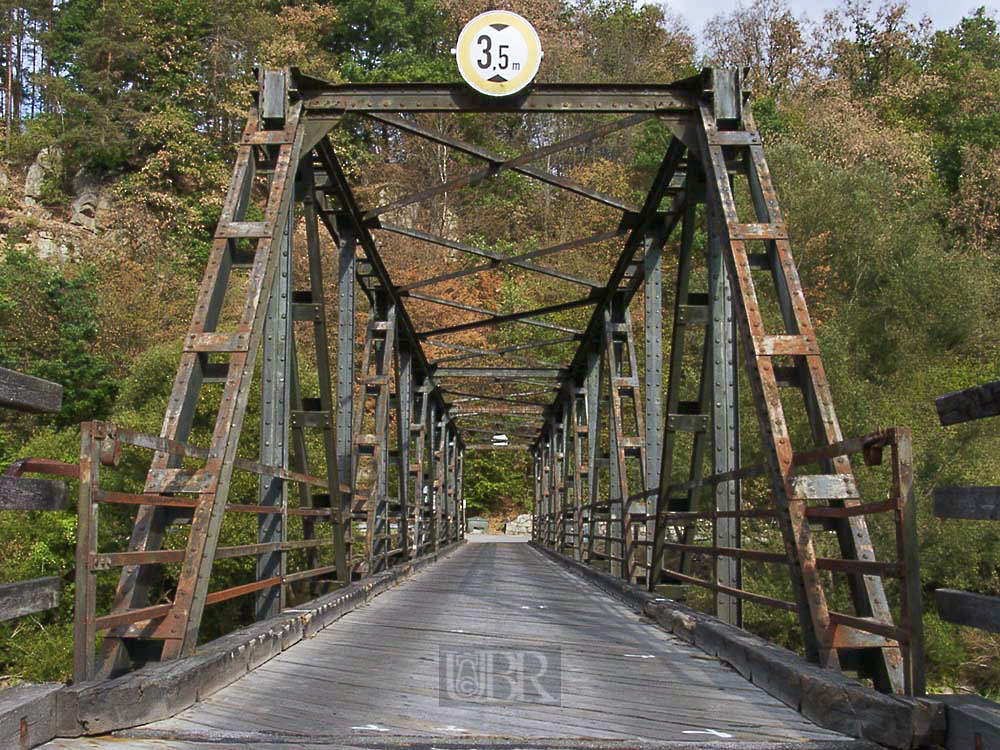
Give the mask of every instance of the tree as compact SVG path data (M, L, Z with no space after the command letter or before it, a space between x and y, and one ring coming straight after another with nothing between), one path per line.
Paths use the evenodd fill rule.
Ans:
M663 6L629 0L587 0L574 9L574 25L583 38L581 64L578 80L617 81L673 81L694 72L691 65L694 49L694 40L685 23L677 16L669 15Z
M109 363L94 347L98 332L97 298L94 289L93 269L87 265L72 277L51 264L19 249L8 247L0 268L0 329L5 345L0 352L0 360L5 365L59 383L63 386L63 409L51 419L59 427L77 424L86 419L99 419L107 416L116 393L113 371Z
M1000 37L996 20L988 16L984 8L979 8L972 16L965 18L951 30L938 32L932 37L926 57L926 70L937 84L926 89L914 102L915 110L935 135L938 167L948 189L953 192L958 191L963 174L969 169L968 161L977 157L987 157L990 151L1000 146Z
M869 0L845 0L842 7L825 15L823 26L817 33L822 62L832 76L849 82L857 95L871 97L883 92L918 72L918 62L931 22L925 18L916 24L908 20L908 7L905 1L897 2L887 0L874 9Z
M804 37L804 22L794 17L784 0L755 0L750 6L738 5L732 12L715 15L706 25L703 34L708 51L708 60L713 65L737 67L748 66L750 70L746 80L752 90L759 96L778 96L798 82L813 69L811 50Z
M442 81L452 77L448 51L453 41L446 35L446 16L439 2L429 0L347 0L337 5L337 20L332 23L323 39L323 46L338 59L341 76L348 80L363 81Z

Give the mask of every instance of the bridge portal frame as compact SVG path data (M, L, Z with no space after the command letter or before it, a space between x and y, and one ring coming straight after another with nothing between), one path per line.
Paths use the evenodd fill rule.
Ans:
M694 513L707 452L714 478L713 547L740 550L738 350L743 349L773 496L807 655L829 668L841 667L841 653L865 668L882 690L917 690L900 656L909 646L893 623L880 578L891 566L876 561L845 452L820 457L821 474L798 476L779 385L801 392L816 445L828 449L843 441L777 200L738 71L713 70L671 85L538 84L505 100L484 98L459 85L331 85L293 71L265 71L244 137L161 434L172 446L188 440L203 382L224 384L209 448L200 469L183 469L168 450L156 452L129 552L157 552L173 516L151 498L195 494L190 530L173 601L141 630L113 627L105 641L99 674L110 675L157 652L162 660L190 654L195 650L259 348L264 341L262 465L276 470L261 480L260 502L286 508L289 463L306 474L304 429L321 431L337 579L343 584L353 577L351 516L363 513L368 524L364 555L369 573L459 539L464 529L461 470L466 446L458 424L487 401L541 410L539 432L512 430L512 445L528 448L534 457L537 540L593 564L603 555L617 575L652 589L685 581L692 551L689 526L670 542L671 514ZM510 258L381 220L382 215L457 188L477 185L506 169L622 212L618 226L605 233ZM487 162L485 168L366 210L359 207L328 134L351 112ZM655 118L674 135L641 208L530 164L536 160ZM401 116L422 112L617 114L623 117L508 159ZM585 295L558 304L506 314L416 292L420 286L506 264L585 287ZM549 329L579 344L570 366L460 367L454 361L541 349L548 343L477 351L431 360L423 346L460 331L510 323ZM484 264L401 287L394 284L372 236L373 228L400 233L485 259ZM832 516L856 610L855 617L834 622L825 597L806 506L811 499L845 510ZM532 262L619 235L625 244L607 282L596 282ZM318 227L323 226L338 248L336 365L328 366ZM723 620L740 624L740 555L715 555L716 611ZM662 280L665 246L678 225L681 233L666 390L664 384ZM304 400L297 379L294 321L312 319L321 396ZM149 564L123 569L111 621L125 621L143 609L154 574ZM406 299L460 308L484 318L420 332L407 314ZM307 291L291 286L292 230L296 202L304 207L311 284ZM251 270L236 331L218 330L233 266ZM769 270L777 294L782 332L766 332L752 271ZM282 608L285 577L281 552L259 560L258 569L282 580L258 594L258 614ZM510 380L533 388L518 394L478 394L439 384L456 379ZM683 398L685 334L702 329L695 397ZM706 290L691 291L698 226L707 233ZM357 288L372 308L359 369L355 349ZM643 370L629 320L629 303L644 291ZM584 331L553 323L545 316L579 307L594 308ZM283 541L285 517L261 515L260 543ZM262 222L250 213L257 178L267 183ZM746 179L750 206L738 205L733 189L735 178ZM681 551L680 564L664 572L667 550ZM687 465L687 482L680 496L672 476ZM390 550L390 517L397 518L399 547ZM358 466L372 462L364 492ZM312 505L316 498L304 491L299 502ZM535 397L555 393L547 406Z

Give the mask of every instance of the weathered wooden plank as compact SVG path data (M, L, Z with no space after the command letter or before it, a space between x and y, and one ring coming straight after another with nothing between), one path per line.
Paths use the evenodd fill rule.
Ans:
M59 697L58 730L60 736L77 737L85 733L100 734L172 716L198 699L206 697L305 638L309 638L351 609L373 599L379 591L379 581L395 583L432 562L454 551L454 545L405 565L354 583L335 592L201 646L195 656L155 664L111 680L76 683L65 688Z
M996 597L969 592L947 589L939 589L934 592L939 616L946 621L956 624L974 627L1000 633L1000 597Z
M58 605L60 584L58 577L46 577L37 579L4 584L0 585L0 621L35 613L50 609Z
M730 725L749 723L758 728L781 732L789 731L787 716L769 716L766 708L775 705L769 701L753 700L729 690L690 690L681 685L664 686L653 680L630 682L627 670L622 669L617 677L602 674L590 675L582 670L571 672L563 670L560 700L562 721L574 716L581 720L588 715L579 712L602 713L609 708L608 695L623 691L630 693L629 710L649 718L653 725L644 725L630 719L625 727L654 733L660 724L690 724L705 720L705 705L726 705L726 722ZM264 687L249 685L242 697L263 689L262 697L285 693L291 702L309 701L303 696L314 695L323 709L329 708L325 697L331 689L351 687L342 700L354 702L366 707L373 701L383 703L398 694L424 701L425 708L433 709L440 696L438 675L422 674L401 675L395 683L386 685L381 675L370 676L371 659L367 663L340 670L339 677L336 670L310 665L299 665L294 673L286 674L265 665L261 676L271 676ZM526 717L551 719L551 711L547 706L527 704L518 711ZM597 717L603 726L618 725L621 720L611 717ZM669 712L661 699L666 693L670 696ZM806 730L806 726L794 727L793 734Z
M0 367L0 406L31 412L57 412L61 409L62 395L62 385Z
M558 710L558 721L554 720L552 707L528 703L512 711L509 706L487 703L474 706L441 707L436 681L428 681L423 688L409 684L380 686L356 685L352 682L338 683L347 690L337 696L336 710L353 712L362 724L376 706L380 711L377 724L395 724L404 717L432 719L439 726L458 725L471 736L504 732L540 736L594 736L598 732L610 732L620 737L642 736L647 739L680 739L683 732L711 721L705 710L706 702L677 712L673 705L651 708L635 706L620 714L613 711L617 704L604 695L602 700L580 701L564 695ZM330 703L326 693L327 683L305 680L298 683L290 681L277 690L279 683L271 683L269 687L248 687L245 692L211 702L214 708L228 708L230 712L219 717L232 728L247 726L247 719L269 724L286 719L293 726L309 725L311 733L321 734L344 728L330 718ZM803 740L804 727L790 727L779 719L761 721L762 709L742 715L730 711L728 704L725 717L715 717L716 724L737 735L750 730L755 740L785 738ZM827 737L835 736L817 729L816 736Z
M1000 380L979 386L973 387L943 395L934 400L941 425L945 426L986 417L997 416L1000 412Z
M67 487L65 482L59 480L39 479L19 477L0 476L0 510L62 510L68 507Z
M806 662L796 655L737 628L679 604L658 598L618 578L593 569L541 546L534 545L537 550L655 619L662 627L697 647L726 661L739 673L822 727L867 739L885 746L901 749L925 745L935 737L941 707L918 701L881 694L839 673Z
M984 699L976 695L943 695L934 697L947 705L947 733L944 744L945 750L971 750L1000 748L1000 705Z
M62 688L61 684L48 683L44 684L17 686L0 691L0 748L32 748L55 737L55 720L56 694Z
M978 520L1000 520L1000 487L946 487L935 489L933 510L936 517L943 518Z
M470 544L423 576L415 576L319 633L282 653L235 684L173 718L146 728L164 734L197 724L225 732L251 729L305 734L310 737L347 736L372 723L392 734L449 736L447 726L462 727L464 737L486 736L627 739L641 737L650 742L677 742L690 738L684 733L713 727L743 742L806 741L837 738L836 734L819 728L715 660L669 634L523 544ZM560 648L560 706L542 703L441 705L440 647L449 645L463 650L550 647ZM710 710L726 702L725 716Z
M364 750L371 747L400 750L425 750L429 747L439 747L443 750L467 748L470 744L460 735L454 739L438 737L428 743L428 737L406 732L405 728L392 725L382 727L378 730L359 730L352 735L310 737L300 742L284 737L278 740L266 732L213 730L191 722L177 733L177 738L168 741L144 736L73 740L57 739L45 746L45 750L131 750L232 750L238 746L241 750ZM851 740L828 740L814 741L805 745L797 741L780 740L763 743L753 743L752 750L875 750L869 742ZM612 746L624 750L718 750L723 747L735 750L749 745L717 744L686 737L683 742L651 743L619 740ZM608 747L608 740L582 739L570 742L562 741L548 746L574 750L597 750ZM501 750L517 750L526 746L523 741L491 739L487 746ZM138 735L142 729L128 733ZM477 746L486 746L482 741Z

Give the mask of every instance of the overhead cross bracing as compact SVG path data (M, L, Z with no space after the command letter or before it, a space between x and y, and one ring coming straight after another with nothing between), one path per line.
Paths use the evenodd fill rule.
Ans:
M415 321L436 321L418 332L435 368L435 381L446 391L484 400L519 399L528 383L541 386L539 404L548 402L568 373L564 366L580 343L587 320L605 295L606 281L631 223L639 216L639 209L626 198L587 188L565 175L565 165L573 166L572 157L544 170L529 164L573 150L576 160L590 155L579 149L600 150L601 140L655 119L653 111L625 115L585 115L589 126L530 150L521 155L503 156L466 142L438 128L450 128L436 116L437 128L421 123L428 115L387 116L366 112L385 140L385 130L391 127L400 139L398 146L390 135L388 151L398 150L403 159L412 157L422 139L488 163L484 169L470 164L460 176L419 175L417 185L407 185L403 193L366 212L366 216L379 218L375 233L392 252L385 253L401 261L390 271ZM427 206L428 201L446 196L452 205L461 203L471 188L510 172L518 173L522 183L542 183L547 200L559 201L561 190L571 204L559 210L581 212L596 204L596 212L587 217L593 223L606 223L610 228L580 237L567 237L565 227L539 247L523 251L515 239L506 255L473 242L431 233L413 226L448 214L448 202ZM501 299L506 284L518 284L533 277L542 279L539 303L519 309L490 307L463 301L476 294ZM572 126L570 116L547 113L548 130L559 133ZM503 217L493 217L506 236L516 227L503 225ZM416 204L428 209L418 216L405 210ZM607 259L603 270L592 261L602 257ZM418 241L402 246L400 238ZM545 425L539 414L536 431ZM460 428L471 420L459 417ZM476 338L462 340L466 332Z
M892 517L898 540L905 538L910 480L907 435L891 431L844 443L777 198L737 71L715 71L670 85L536 85L514 97L489 101L455 85L332 85L293 72L267 71L250 115L159 441L143 444L154 453L132 535L112 612L94 617L92 559L111 566L95 549L83 554L81 643L106 630L101 654L78 654L78 673L86 677L194 652L206 605L253 592L260 616L285 608L303 580L335 586L391 568L461 538L464 526L463 467L468 450L520 447L531 455L536 542L654 591L707 589L711 608L727 622L741 623L743 601L796 613L806 654L828 668L859 670L886 691L919 693L921 680L912 649L919 636L912 595L895 620L882 579L896 577L910 593L915 573L899 543L895 561L879 562L865 517L880 512ZM669 134L650 184L638 190L592 187L555 157L571 153L584 160L605 142L656 122ZM490 216L489 190L517 196L523 185L540 185L573 233L527 238L493 215L492 233L458 226L448 205L480 199L466 215ZM376 128L387 160L417 158L420 143L461 154L466 163L437 158L435 170L407 171L406 182L366 180L365 162L349 162L330 132L349 127L356 136ZM552 136L518 154L458 138L448 118L488 112L496 123L543 117ZM861 502L861 485L847 456L859 452L870 462L891 452L893 502ZM214 561L241 553L259 559L256 580L223 592L209 590ZM251 386L259 376L263 388L259 461L248 464L239 452ZM258 545L220 547L220 530L232 511L259 514ZM770 596L743 588L743 564L781 565L788 590ZM209 448L197 452L187 444L204 391L215 393ZM260 475L258 504L229 504L234 470ZM94 427L88 467L124 434ZM742 429L737 384L744 377L759 429ZM740 531L759 521L766 549L747 549ZM741 431L763 458L760 466L741 467ZM302 539L287 538L291 511L323 520L302 525ZM166 564L181 563L174 587L157 587L157 577ZM171 527L181 527L184 549L162 549ZM303 568L289 569L291 551L316 549ZM740 486L756 476L770 481L744 499ZM842 584L850 602L831 606L831 590ZM519 288L524 279L536 279L531 296Z

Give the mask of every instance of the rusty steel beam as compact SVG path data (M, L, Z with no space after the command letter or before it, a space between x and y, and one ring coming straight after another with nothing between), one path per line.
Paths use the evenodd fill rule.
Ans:
M455 250L468 254L489 259L498 266L505 264L511 265L521 269L548 276L590 288L597 288L602 285L597 282L582 278L577 276L523 261L511 256L506 256L415 229L390 224L380 223L377 228L397 234L425 241L429 243Z
M580 248L589 245L609 240L622 235L624 231L621 227L614 230L604 232L513 256L499 256L484 264L461 270L439 275L401 286L400 291L407 291L484 272L498 269L506 265L515 265L523 261ZM595 282L567 278L563 280L573 281L585 286L596 287L600 285ZM387 229L386 225L381 225L381 229Z
M597 300L597 294L586 297L533 309L504 314L492 314L489 318L419 332L418 336L425 338L429 336L450 334L473 329L501 325L507 323L534 320L539 316L548 315L594 304Z
M493 356L505 356L527 350L537 349L575 342L575 337L565 337L557 339L551 339L538 342L516 345L489 350L450 344L438 341L425 340L425 344L430 343L447 348L452 348L466 353L458 355L453 355L432 360L431 365L439 365L450 362L482 358ZM538 363L542 366L559 366L557 365L549 365Z
M483 97L473 92L464 84L391 83L387 84L333 84L301 74L295 71L295 81L308 113L318 116L338 115L347 112L375 113L425 112L558 113L567 114L650 113L686 121L697 106L700 89L700 76L671 84L580 84L536 83L521 93L503 98Z
M438 379L453 378L485 378L509 380L525 377L531 377L559 379L565 376L565 368L539 368L517 367L504 368L500 367L439 367L435 370L435 374Z
M504 313L454 302L446 299L421 294L409 293L407 297L417 300L452 308L489 316L493 318L504 317ZM571 328L543 321L536 320L529 316L527 317L522 316L511 321L531 326L543 328L576 335L582 333ZM419 335L423 338L434 335L435 331L426 331Z
M597 126L560 141L533 149L516 157L499 161L491 158L489 168L469 173L441 184L397 199L391 202L367 211L365 215L365 219L373 219L383 214L460 188L474 186L497 175L505 169L518 170L522 173L548 183L559 178L547 172L539 174L534 170L526 171L520 168L529 163L576 146L584 144L617 131L642 123L651 117L651 113L639 113L608 123ZM602 202L614 205L627 213L635 213L635 208L602 194L596 194Z

